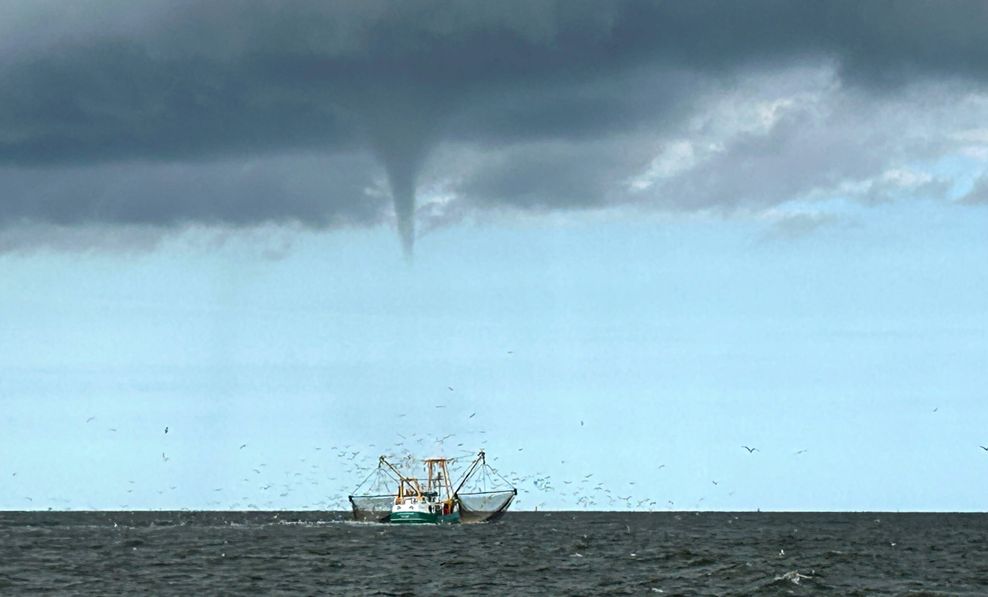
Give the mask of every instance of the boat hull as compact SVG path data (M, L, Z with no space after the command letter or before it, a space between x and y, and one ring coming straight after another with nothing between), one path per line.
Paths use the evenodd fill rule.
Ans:
M393 524L452 524L460 522L459 512L455 512L451 514L444 515L425 512L409 511L404 511L400 512L392 512L387 520Z

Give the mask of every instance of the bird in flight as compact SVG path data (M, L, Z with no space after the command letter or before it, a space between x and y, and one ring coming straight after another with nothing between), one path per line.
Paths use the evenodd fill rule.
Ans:
M801 449L794 453L797 455L798 455L802 454L808 451L805 449Z
M987 452L988 452L988 447L984 446L979 446L979 447Z
M87 418L86 423L89 423L95 420L95 416L91 416Z
M241 450L247 447L247 446L246 442L245 444L241 444L239 448Z
M475 417L477 413L475 412L471 414L468 418L473 418Z
M167 425L164 429L164 433L167 434L168 434L169 430L169 428Z
M742 447L747 450L749 454L754 452L759 450L757 449L759 448L744 446L744 445L740 447Z
M454 391L453 387L449 386L447 386L449 391Z

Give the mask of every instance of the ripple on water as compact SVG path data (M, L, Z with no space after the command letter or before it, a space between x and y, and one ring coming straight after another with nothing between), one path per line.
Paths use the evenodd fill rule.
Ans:
M661 513L581 513L550 517L540 513L512 513L499 524L437 527L401 527L346 521L340 513L160 513L111 513L0 513L0 592L15 594L46 591L85 593L196 593L337 592L390 595L433 593L462 595L607 593L612 594L836 594L984 595L988 568L988 515L706 513L701 516Z

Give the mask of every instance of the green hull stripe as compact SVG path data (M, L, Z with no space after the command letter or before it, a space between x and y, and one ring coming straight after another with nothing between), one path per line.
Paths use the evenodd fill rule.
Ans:
M458 523L460 519L459 512L448 515L440 515L415 512L392 512L389 518L389 522L399 524L426 524L449 523Z

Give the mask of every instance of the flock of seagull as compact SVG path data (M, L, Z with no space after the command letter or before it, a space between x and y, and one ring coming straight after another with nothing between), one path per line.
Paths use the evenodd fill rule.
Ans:
M236 488L213 487L212 494L232 495L237 488L243 496L238 499L215 499L208 502L209 508L238 509L281 509L277 498L288 498L305 484L309 490L303 495L310 496L315 492L325 496L321 489L330 481L337 486L325 498L301 509L315 508L329 510L346 506L352 483L366 476L370 466L377 467L377 453L357 460L366 450L378 448L376 444L361 446L344 444L328 446L337 459L329 472L321 467L328 461L322 447L313 447L316 457L312 462L306 456L298 459L301 470L284 470L279 480L264 461L249 465ZM620 485L594 480L595 473L582 474L561 481L562 486L557 485L551 475L543 472L523 473L508 470L506 477L519 491L518 504L523 503L527 494L535 498L534 509L544 508L548 501L538 501L550 493L556 506L560 498L587 510L610 506L631 510L675 509L675 502L667 499L663 505L650 495L643 498L635 497L636 481L629 481L624 492L619 489ZM419 454L433 447L445 452L449 441L455 439L457 434L448 434L438 437L412 432L407 435L396 433L397 438L386 456L410 472L420 465ZM458 450L453 459L470 457L475 453L465 448L465 442L460 441L454 444ZM740 445L750 456L761 451L757 446ZM136 485L134 480L128 480L124 495L132 495ZM161 454L161 464L168 464L173 458L164 450ZM239 443L238 451L248 451L249 443ZM465 418L470 423L479 414L474 411ZM794 452L798 456L809 452L805 447ZM175 492L179 486L170 484L166 492ZM96 421L96 416L89 416L84 423L90 424ZM701 496L694 506L698 509L706 498ZM172 427L167 425L163 427L163 435L168 435ZM720 480L710 479L713 486L721 486ZM120 509L130 509L129 503L120 503ZM34 497L24 496L25 502L34 503ZM658 464L656 470L666 469L666 464ZM496 464L499 455L488 459ZM988 452L988 446L978 445L983 451ZM454 386L446 386L449 392L455 392ZM445 408L447 404L436 404L435 408ZM487 432L479 429L478 434L482 437ZM19 472L13 471L10 475L15 479ZM166 490L158 489L158 495L164 495ZM117 428L111 427L107 431L117 432ZM584 427L585 421L579 420L580 427ZM568 461L562 460L559 465L566 465ZM258 491L264 499L257 499ZM403 412L398 418L407 417Z
M594 473L590 473L577 480L563 480L563 486L577 486L571 493L579 507L592 508L602 505L622 505L628 509L654 509L659 503L652 498L636 499L632 494L621 496L603 482L593 482ZM264 493L276 488L278 498L286 498L303 482L317 487L323 480L338 481L338 476L319 477L320 464L310 462L305 476L299 471L285 472L287 479L280 482L270 480L265 474L268 465L262 462L250 467L254 477L244 476L240 483L250 486L256 483L256 488ZM352 444L330 446L338 461L344 462L344 471L350 475L337 490L336 494L314 504L323 508L332 508L346 503L346 484L367 472L366 464L356 460L364 451L352 449ZM403 469L412 470L419 463L412 450L423 451L431 443L441 447L457 434L449 434L433 438L419 433L397 434L398 439L392 447L399 453L390 455ZM565 496L568 492L557 489L550 475L544 473L526 474L510 471L507 476L519 489L521 493L537 491L545 494L555 493ZM220 500L209 501L209 507L227 506L231 509L277 509L275 499L260 501L246 495L231 503ZM128 480L126 495L134 494L135 481ZM161 452L161 461L166 464L172 460L166 452ZM758 447L740 446L750 454L759 451ZM241 451L249 447L248 443L241 443L237 449ZM534 506L536 511L546 505L544 501ZM224 492L224 487L213 488L213 493ZM129 503L123 503L118 506L122 509L131 508ZM164 426L162 434L169 434L170 426ZM175 485L169 485L168 490L173 492L179 488ZM669 499L666 503L671 509L676 503ZM86 419L86 423L92 423L97 417L93 416ZM455 447L463 449L465 444L459 441ZM462 449L463 457L473 453ZM303 457L298 460L305 465L308 459ZM477 413L473 411L467 418L473 419ZM637 482L631 481L628 485L632 489ZM321 447L314 447L315 452L323 451ZM369 444L367 448L375 448L377 444ZM661 464L656 468L663 469L667 465ZM499 457L495 455L491 460L496 462ZM26 501L33 502L33 498L25 497ZM719 485L718 481L712 480L713 485ZM160 496L165 490L157 490ZM797 454L805 453L801 449Z

